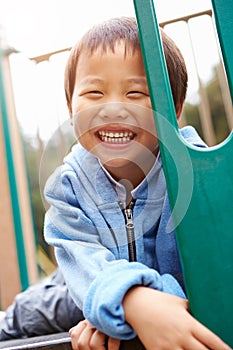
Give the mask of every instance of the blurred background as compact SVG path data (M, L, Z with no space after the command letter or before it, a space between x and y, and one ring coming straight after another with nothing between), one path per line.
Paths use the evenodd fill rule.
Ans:
M0 214L0 308L4 309L12 300L15 294L40 278L52 272L56 266L51 248L46 245L43 239L43 220L46 207L42 193L44 182L57 165L61 164L64 156L75 141L66 106L63 85L64 67L71 48L90 26L112 17L123 16L134 16L133 0L87 0L83 1L77 0L0 0L0 102L1 106L0 117L0 162L1 166L0 181L0 193L1 197ZM232 105L220 52L210 0L154 0L158 22L175 41L183 54L187 65L189 77L188 93L182 117L182 124L192 124L210 147L219 144L229 135L233 125Z

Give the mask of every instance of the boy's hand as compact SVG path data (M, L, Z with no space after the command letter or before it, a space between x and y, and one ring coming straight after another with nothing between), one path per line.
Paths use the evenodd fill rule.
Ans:
M125 312L125 320L133 327L141 341L147 350L197 350L231 350L231 348L227 345L217 336L195 319L188 311L188 304L187 300L162 292L150 288L137 286L128 291L123 301L123 305Z
M114 338L108 337L103 333L99 331L95 328L86 320L80 322L74 327L70 329L69 333L71 337L72 347L73 350L106 350L106 344L108 345L107 350L119 350L120 344L120 340Z

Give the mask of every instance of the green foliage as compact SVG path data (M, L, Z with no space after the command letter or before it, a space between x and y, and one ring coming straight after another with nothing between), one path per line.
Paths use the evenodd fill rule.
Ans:
M228 136L230 131L228 125L227 126L226 114L223 103L223 99L217 76L216 70L215 69L215 74L213 78L210 82L207 87L207 92L208 98L210 102L210 108L212 117L213 125L216 135L216 139L217 143L221 142L222 141Z
M24 136L24 141L26 160L27 170L29 179L30 193L32 205L33 219L35 227L37 244L43 247L43 249L49 253L48 248L43 238L43 223L45 211L40 191L39 180L39 174L40 154L34 139Z
M224 140L228 136L230 131L227 123L226 116L225 108L224 107L222 94L217 76L217 66L213 72L213 76L211 80L207 83L206 87L206 91L209 103L213 126L215 132L216 138L216 142L217 144ZM199 112L198 105L194 104L186 103L184 107L184 113L186 124L193 125L196 129L201 137L204 139L203 131L201 125Z
M201 138L204 139L200 118L198 107L196 104L185 103L184 109L183 113L185 121L185 124L194 126Z
M44 199L43 192L45 184L48 178L58 166L62 164L64 156L68 153L75 140L74 135L70 132L74 129L70 128L70 123L65 123L62 127L58 128L46 145L41 141L39 137L36 138L23 136L27 168L29 183L33 217L36 235L36 240L38 248L38 262L42 272L46 274L51 272L51 264L48 264L48 258L54 262L54 258L53 249L45 242L43 234L44 216L48 206Z

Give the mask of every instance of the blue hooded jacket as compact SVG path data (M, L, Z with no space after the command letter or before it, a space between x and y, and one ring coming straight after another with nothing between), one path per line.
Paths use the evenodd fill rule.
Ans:
M85 317L98 329L109 336L122 339L132 339L136 334L130 325L125 321L122 300L129 289L135 285L142 285L179 296L185 298L185 294L182 287L183 283L181 267L176 242L174 230L168 229L169 220L171 216L165 181L160 158L147 176L133 192L134 203L133 212L135 242L137 261L129 262L128 239L126 232L126 221L115 185L97 159L79 144L74 146L71 153L66 157L62 166L57 169L47 182L45 189L45 196L50 206L46 214L44 232L46 241L50 244L55 246L56 257L72 297L77 306L82 310ZM184 127L181 131L182 136L191 144L201 147L206 146L192 127Z

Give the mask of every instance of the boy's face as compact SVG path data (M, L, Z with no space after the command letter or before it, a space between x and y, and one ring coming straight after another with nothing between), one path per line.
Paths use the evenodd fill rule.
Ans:
M70 108L74 117L75 131L79 141L85 148L99 158L102 164L114 174L114 168L122 167L122 171L130 165L142 167L146 164L146 167L151 167L153 163L158 149L153 116L147 83L141 54L138 50L133 54L129 53L125 54L125 46L119 43L115 48L114 54L110 49L103 53L98 50L90 56L83 54L81 55L77 66L75 87Z

